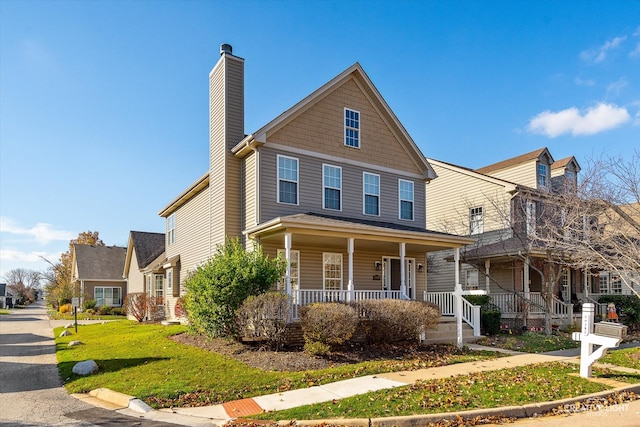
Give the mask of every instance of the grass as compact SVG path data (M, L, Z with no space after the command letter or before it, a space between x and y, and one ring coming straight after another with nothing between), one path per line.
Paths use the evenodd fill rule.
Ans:
M515 351L531 353L538 353L575 348L579 347L579 342L575 341L567 334L557 334L547 335L537 332L525 332L519 335L504 334L488 337L478 341L478 344L497 347Z
M0 315L9 315L10 313L9 311L2 309L0 309Z
M121 315L88 315L84 313L77 312L77 320L122 320L127 318ZM73 312L69 313L62 314L55 310L51 310L47 313L52 319L59 320L75 320Z
M65 337L58 337L63 328L55 328L59 371L69 393L87 392L100 387L105 387L140 398L155 407L213 404L238 399L328 383L344 379L383 372L422 368L429 366L429 361L373 361L306 372L286 372L264 371L250 367L236 360L202 349L177 343L167 338L171 335L186 331L186 326L139 325L135 322L123 320L101 324L79 326L78 333ZM436 361L441 364L459 363L496 357L489 353L468 352L460 354L454 354L446 360ZM89 359L95 360L101 370L96 374L84 377L73 374L72 369L75 363ZM68 348L68 342L79 339L83 345Z
M254 418L274 420L341 418L363 418L397 416L461 411L477 408L490 408L562 399L607 390L607 386L573 375L579 371L579 365L564 363L545 363L497 371L480 372L438 380L421 381L413 385L360 395L336 401L300 407L288 410L261 414Z
M636 347L632 348L616 350L611 350L603 357L598 361L602 363L606 363L629 368L636 369L640 370L640 347Z

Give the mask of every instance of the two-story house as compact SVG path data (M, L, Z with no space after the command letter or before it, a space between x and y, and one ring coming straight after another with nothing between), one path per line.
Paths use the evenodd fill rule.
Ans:
M476 242L464 248L460 256L462 263L461 279L463 286L469 289L485 289L505 313L518 313L523 298L532 302L528 312L539 315L545 305L542 293L549 288L552 292L554 309L565 316L565 321L571 321L567 316L572 309L567 303L582 298L589 293L593 278L590 272L576 269L560 268L548 259L555 256L544 243L535 237L542 225L541 219L545 214L545 200L550 193L576 186L580 167L574 156L555 161L546 147L475 170L461 166L432 159L427 159L439 177L428 185L427 228L475 237ZM451 253L445 252L430 256L428 293L450 292L451 270L447 265L452 258Z
M396 298L421 299L426 288L426 254L433 251L459 248L472 242L471 238L427 230L426 222L427 183L436 178L436 173L359 64L354 64L253 133L246 135L244 129L244 59L234 55L230 45L222 45L220 58L210 73L210 169L158 213L166 219L164 279L165 311L167 317L174 318L175 302L185 291L183 284L189 273L212 256L226 237L241 237L249 249L255 240L272 256L282 255L287 262L286 274L279 286L300 305L316 301L368 298Z

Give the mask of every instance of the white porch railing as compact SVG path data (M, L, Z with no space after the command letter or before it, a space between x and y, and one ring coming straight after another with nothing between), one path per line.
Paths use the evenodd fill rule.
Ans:
M440 307L441 313L444 316L455 316L455 298L452 292L423 292L423 300L436 305ZM462 316L462 320L471 326L474 331L474 336L481 336L480 325L481 321L480 312L480 306L474 305L465 299L463 297Z
M308 305L319 302L343 302L341 303L355 302L374 299L394 299L399 300L408 298L399 291L359 291L337 290L292 290L292 299L295 303L292 306L292 320L299 320L299 307Z
M601 319L606 319L607 315L607 303L600 303L592 298L588 296L584 297L586 303L593 303L594 305L594 313L597 317L599 315Z
M528 315L539 316L544 316L546 305L543 295L539 292L530 292L527 300L524 293L494 293L490 294L492 303L499 307L503 315L513 315L524 314L528 308ZM563 302L554 296L552 301L551 314L552 318L559 320L562 324L575 324L573 314L573 304Z

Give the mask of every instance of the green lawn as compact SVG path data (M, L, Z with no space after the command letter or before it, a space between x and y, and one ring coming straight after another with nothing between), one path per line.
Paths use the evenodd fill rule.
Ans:
M602 363L607 363L611 364L640 370L640 347L636 347L632 348L616 350L609 350L605 356L598 361Z
M59 371L69 393L86 392L101 387L105 387L138 397L155 407L179 406L216 403L326 383L376 373L420 368L429 366L429 361L406 361L373 361L308 372L286 372L264 371L250 367L234 359L225 357L216 353L177 343L169 339L170 335L186 331L186 326L141 325L135 322L123 320L101 324L79 326L77 334L65 337L58 337L63 328L55 328ZM72 373L73 364L89 359L95 360L100 368L99 373L82 378ZM450 356L444 363L457 363L496 357L488 353L469 352ZM70 348L67 344L73 340L80 340L84 345Z
M6 315L10 314L10 312L6 310L2 309L0 309L0 315Z
M601 384L573 375L579 371L579 365L560 363L546 363L496 371L481 372L444 379L424 381L412 385L360 395L337 401L305 406L288 410L261 414L254 418L274 420L339 418L368 418L462 411L477 408L488 408L562 399L602 391L609 388Z

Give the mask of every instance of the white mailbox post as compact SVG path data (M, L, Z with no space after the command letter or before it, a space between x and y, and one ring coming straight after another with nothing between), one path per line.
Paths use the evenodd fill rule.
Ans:
M580 333L576 332L572 333L572 338L577 341L581 341L580 372L580 377L589 378L592 376L592 365L599 359L604 356L609 348L618 347L619 343L626 332L626 326L613 324L598 328L597 331L604 332L608 335L600 335L593 332L594 326L594 303L585 303L582 307L582 328ZM597 345L601 346L597 350L593 351L593 345Z
M456 283L454 294L455 308L455 313L457 328L457 344L458 348L462 348L463 346L462 328L463 306L462 295L484 295L488 293L483 290L473 290L463 291L460 283Z

